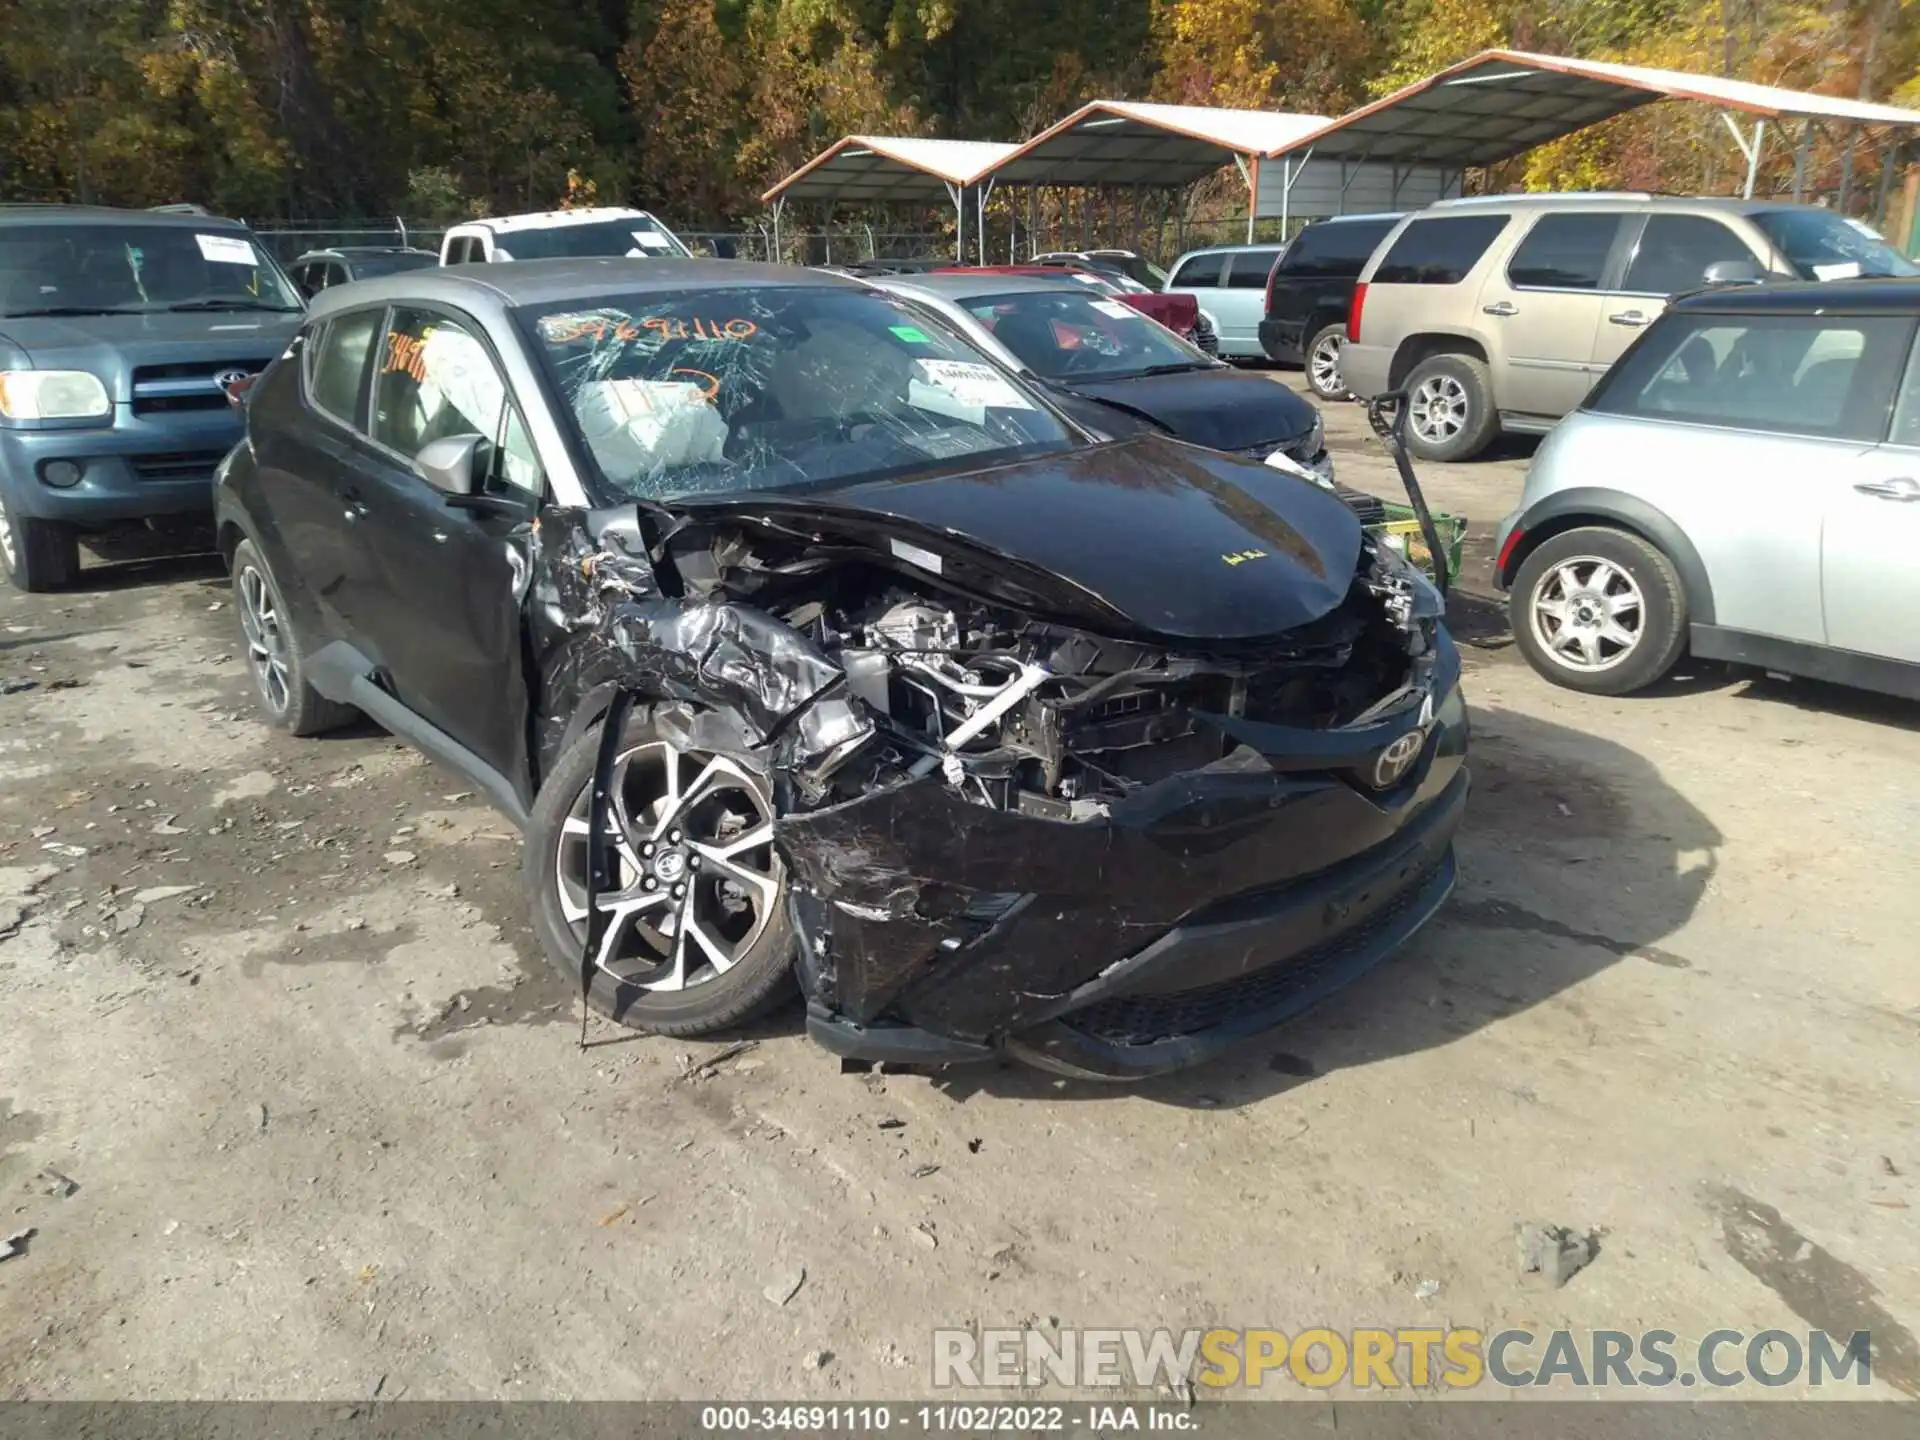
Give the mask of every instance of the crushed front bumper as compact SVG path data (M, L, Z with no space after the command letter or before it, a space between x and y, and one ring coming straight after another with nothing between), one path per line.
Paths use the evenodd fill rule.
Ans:
M1132 795L1099 822L1053 821L971 805L931 778L777 822L793 874L811 1035L830 1051L867 1060L950 1064L1008 1054L1067 1075L1118 1080L1141 1078L1201 1062L1299 1013L1390 954L1440 907L1455 881L1452 845L1468 792L1466 715L1452 653L1413 768L1389 790L1375 792L1355 777L1381 739L1326 731L1289 755L1243 747L1216 765L1171 776Z

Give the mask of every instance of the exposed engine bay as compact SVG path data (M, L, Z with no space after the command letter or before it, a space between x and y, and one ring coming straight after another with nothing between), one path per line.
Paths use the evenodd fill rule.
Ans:
M1183 653L1021 613L942 584L910 559L823 554L819 539L762 522L682 530L670 545L676 572L705 597L744 600L791 630L844 676L841 701L856 700L861 724L847 717L825 747L785 773L802 808L832 803L903 781L937 776L971 803L1053 821L1093 820L1138 787L1218 760L1238 742L1210 718L1320 729L1360 725L1419 698L1430 665L1439 604L1424 579L1387 546L1365 539L1345 603L1305 626L1266 641ZM908 544L894 546L929 564L938 560Z

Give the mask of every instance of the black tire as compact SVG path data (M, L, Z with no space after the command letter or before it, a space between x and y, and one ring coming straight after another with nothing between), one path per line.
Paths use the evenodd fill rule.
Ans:
M1490 375L1485 363L1464 354L1434 355L1414 366L1401 387L1407 393L1410 412L1406 432L1407 447L1415 457L1436 461L1464 461L1480 454L1499 432L1500 426ZM1437 414L1430 424L1422 415L1433 413L1440 401L1447 401L1449 416L1443 421ZM1435 392L1431 398L1422 395L1427 388Z
M44 593L69 586L78 575L80 562L77 530L65 523L18 514L0 502L0 527L4 527L0 552L11 585L27 593Z
M633 1029L673 1036L697 1036L736 1027L792 998L795 949L784 868L770 842L741 855L742 867L761 873L772 885L735 936L723 933L712 907L727 904L723 887L731 883L736 897L757 893L708 869L691 869L700 857L691 844L672 846L683 857L670 873L662 871L669 831L658 835L633 812L648 793L661 750L679 757L683 777L702 773L714 757L677 749L645 717L630 719L620 746L623 767L613 785L633 823L619 822L639 871L621 861L626 892L641 898L640 886L652 879L655 893L667 894L676 875L689 890L688 903L701 907L702 929L734 949L731 967L720 971L682 934L679 944L711 974L686 965L684 989L650 988L674 972L671 958L652 968L634 957L634 951L659 945L670 956L676 942L656 929L641 935L640 922L683 914L680 901L669 899L660 910L642 910L623 928L609 928L609 966L592 965L586 995L593 1010ZM547 778L531 814L522 868L535 932L547 957L572 990L580 990L585 933L583 884L570 887L573 915L562 902L561 865L570 876L584 877L586 804L602 737L598 726L565 751ZM739 817L756 805L770 822L772 803L764 775L722 759L734 768L705 814L699 802L684 808L685 840L717 848L709 815ZM735 838L760 828L751 817ZM698 793L692 781L682 779L689 797ZM645 850L656 838L661 842L657 854Z
M231 557L231 584L256 702L269 723L297 737L317 736L352 722L359 714L353 707L329 700L313 689L306 679L304 647L294 629L277 581L251 541L242 541ZM268 605L265 617L255 605Z
M1597 695L1625 695L1655 683L1671 671L1686 647L1687 600L1675 566L1661 550L1637 534L1604 526L1587 526L1555 534L1526 555L1516 574L1510 593L1509 617L1517 645L1536 673L1564 688ZM1601 594L1616 603L1636 596L1638 602L1612 616L1617 628L1636 637L1625 647L1590 626L1604 623L1609 606L1602 603ZM1564 619L1541 609L1542 605L1561 606ZM1599 566L1609 566L1615 579L1601 575Z
M1306 382L1315 395L1324 400L1335 401L1346 399L1351 393L1340 379L1337 367L1337 350L1347 341L1347 326L1343 323L1323 325L1309 337L1302 350ZM1331 352L1330 356L1318 357L1323 345ZM1333 366L1330 385L1326 367L1330 362ZM1317 356L1321 369L1316 371Z

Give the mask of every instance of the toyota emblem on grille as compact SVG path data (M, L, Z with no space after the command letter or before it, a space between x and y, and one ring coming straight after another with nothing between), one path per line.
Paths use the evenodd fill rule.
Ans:
M253 373L238 368L219 371L213 378L216 385L222 392L231 395L235 387L253 378Z
M1413 765L1422 750L1426 736L1424 730L1416 729L1402 735L1389 744L1380 754L1373 768L1372 783L1376 789L1385 789L1400 781Z

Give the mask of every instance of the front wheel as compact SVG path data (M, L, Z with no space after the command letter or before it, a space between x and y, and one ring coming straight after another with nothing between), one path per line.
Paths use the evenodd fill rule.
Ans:
M787 909L787 874L773 842L773 804L766 777L730 758L683 748L642 720L628 725L612 773L605 841L611 853L611 885L594 898L604 918L604 936L589 963L586 992L593 1009L631 1028L676 1036L699 1035L741 1024L791 995L794 940ZM537 934L549 959L573 987L580 987L588 915L586 890L590 800L601 735L591 731L564 754L541 790L527 834L524 873Z
M1324 327L1313 334L1304 350L1305 374L1309 388L1320 398L1331 401L1346 399L1349 393L1341 377L1339 366L1340 350L1348 338L1345 324L1332 324Z
M4 561L7 577L16 588L29 593L43 593L70 585L79 572L78 534L71 525L11 512L6 505L4 493L0 493L0 560Z
M1642 689L1664 677L1677 662L1686 642L1686 598L1675 568L1664 553L1636 533L1591 525L1551 536L1528 555L1519 568L1511 591L1510 620L1518 647L1533 668L1554 684L1585 693L1616 696Z

